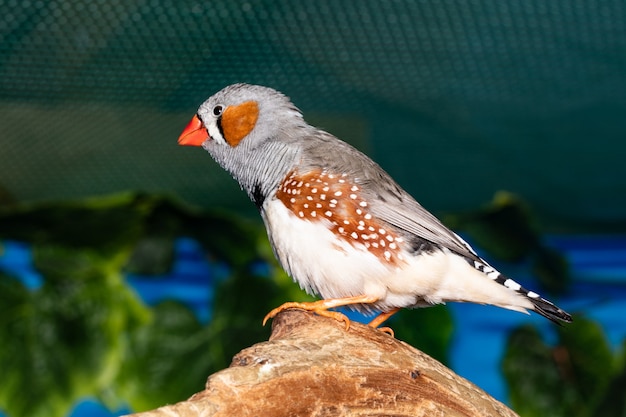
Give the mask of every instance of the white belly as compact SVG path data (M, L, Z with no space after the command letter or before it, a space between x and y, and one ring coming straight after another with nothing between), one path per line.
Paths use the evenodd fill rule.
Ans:
M416 303L416 294L391 294L387 285L401 271L396 267L385 265L362 245L350 243L338 237L326 227L323 219L312 222L298 218L278 200L268 200L265 206L264 220L277 257L285 270L309 293L318 294L323 298L338 298L362 295L374 296L381 300L375 307L383 309L398 306L408 306Z

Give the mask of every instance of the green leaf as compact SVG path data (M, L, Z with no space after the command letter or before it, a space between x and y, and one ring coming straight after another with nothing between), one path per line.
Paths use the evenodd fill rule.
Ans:
M503 371L509 385L511 403L514 410L524 417L531 416L578 416L583 417L599 415L595 411L605 397L607 388L615 372L615 362L609 346L600 327L595 323L582 317L576 317L571 325L558 328L558 341L555 347L545 343L536 329L530 326L524 326L513 331L509 338L503 363Z
M3 381L0 393L0 407L13 416L64 416L76 400L85 395L93 395L107 390L120 366L120 359L125 348L123 333L132 331L149 315L124 284L121 275L102 261L98 262L97 257L70 250L65 251L58 249L51 250L66 259L77 258L71 269L64 269L68 264L56 262L43 268L50 276L37 291L29 291L19 282L6 276L0 277L0 349L0 367L3 371ZM76 265L81 267L75 276L71 270Z
M582 317L576 317L572 324L558 328L559 338L559 343L563 348L564 354L562 367L567 371L567 382L574 386L582 403L591 410L595 409L602 398L615 371L616 362L608 342L601 327L597 323Z
M626 417L626 397L625 393L626 381L626 340L622 343L621 354L618 366L619 371L615 374L606 390L605 389L604 397L600 402L595 413L596 416L611 417Z
M533 252L539 244L539 237L536 225L529 208L519 197L507 192L498 192L494 197L493 201L482 208L471 212L455 214L448 214L443 217L444 222L450 227L458 231L463 231L469 234L476 242L480 246L499 259L511 262L520 261Z
M563 255L555 250L547 247L539 247L532 258L532 273L538 280L541 286L549 294L563 294L567 289L571 281L569 265Z
M257 276L247 271L235 271L232 276L220 283L216 288L215 300L212 320L210 324L212 334L220 340L220 346L213 346L212 354L218 366L212 370L218 370L223 365L227 365L235 354L243 348L259 342L269 338L271 327L262 325L263 317L277 305L272 305L272 301L280 291L269 277Z
M124 268L125 272L144 275L162 275L169 272L174 258L174 239L171 237L153 235L142 237L138 240Z
M554 417L570 415L577 401L575 389L571 385L562 383L566 375L554 358L552 348L544 343L536 329L530 326L524 326L515 330L509 338L503 363L503 370L509 386L510 399L514 410L523 417L540 416L549 416ZM582 415L576 413L572 415Z
M205 363L201 363L210 350L212 339L209 329L200 324L190 309L180 303L173 301L166 301L154 306L150 323L134 331L129 338L126 352L121 361L121 367L112 388L118 398L124 398L134 411L142 411L158 407L168 403L173 403L183 400L202 389L210 370Z
M53 243L57 245L75 248L91 248L104 254L117 251L120 247L132 245L142 230L142 212L139 208L137 196L128 194L104 198L65 203L49 203L32 206L26 205L0 209L0 237L34 243Z

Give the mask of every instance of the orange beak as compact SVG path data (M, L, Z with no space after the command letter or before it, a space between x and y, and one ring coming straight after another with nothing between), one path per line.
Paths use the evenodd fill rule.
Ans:
M203 124L196 114L185 128L181 134L178 139L178 144L188 146L201 146L209 137L208 131L203 125Z

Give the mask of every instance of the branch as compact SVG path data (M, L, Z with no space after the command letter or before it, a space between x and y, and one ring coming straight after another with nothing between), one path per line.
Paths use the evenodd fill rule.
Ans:
M143 413L133 414L133 417L250 416L430 416L511 416L518 416L505 406L468 381L457 375L437 361L405 343L367 326L353 322L348 332L343 323L299 310L287 310L274 318L270 340L245 349L234 357L230 367L210 376L205 389L185 401Z

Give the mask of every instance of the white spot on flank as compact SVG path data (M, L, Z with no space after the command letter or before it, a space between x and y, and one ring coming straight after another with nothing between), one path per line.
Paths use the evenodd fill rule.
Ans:
M340 191L338 191L333 194L338 197L342 195L342 192Z
M309 204L307 203L306 202L303 206L303 207L308 209L309 208Z
M366 220L370 220L372 218L371 214L367 213L366 213L364 217ZM372 229L373 231L373 228Z
M352 238L354 239L358 239L358 234L356 232L352 232L351 235Z
M357 229L360 231L364 231L365 229L365 227L361 225L357 226Z
M349 220L344 220L343 223L347 225L351 224L350 223Z
M298 181L297 187L301 187L303 184L303 183L301 180L299 183Z
M540 298L540 295L534 292L530 291L531 292L528 292L527 296L531 298L536 298L534 299Z
M304 217L304 215L303 211L299 211L298 215L300 216L298 217Z
M296 199L295 198L291 198L290 201L293 205L296 201Z
M311 215L312 217L316 217L316 211L311 211Z
M359 188L355 185L351 187L351 191L358 191Z
M341 183L345 183L345 180L343 179L339 179L338 182ZM342 176L344 176L343 174Z
M379 229L379 233L383 235L387 232L383 229Z
M362 207L367 207L367 202L363 201L362 201L358 204Z
M322 208L322 204L320 203L316 203L316 208Z
M326 195L324 194L320 194L320 198L321 200L325 200L326 199Z
M397 245L396 244L392 242L392 243L389 244L389 248L392 249L396 249L397 247Z
M321 189L325 192L328 192L329 191L329 187L327 186L326 186Z
M356 199L357 197L357 195L355 194L350 194L350 198L352 199Z
M388 241L392 242L394 240L392 236L391 235L387 235L387 237L386 237Z
M343 227L338 227L338 232L342 234L346 231L345 230Z
M313 188L312 187L311 192L315 194L315 192L316 194L318 190L317 189L317 188Z
M386 260L389 260L391 257L391 253L388 251L384 251L384 256Z
M314 197L310 196L305 197L307 198L307 200L311 201L314 199L312 198Z
M329 210L330 211L326 211L325 214L327 217L331 217L333 213Z
M362 213L363 213L361 209L356 209L356 214L358 215L362 215Z

